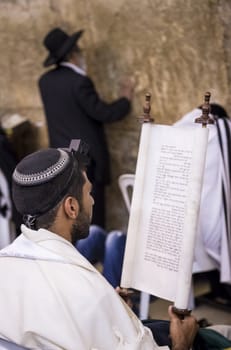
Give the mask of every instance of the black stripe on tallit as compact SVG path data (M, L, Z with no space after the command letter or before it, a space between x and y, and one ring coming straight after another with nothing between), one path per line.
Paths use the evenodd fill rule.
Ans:
M229 180L231 184L231 154L230 150L231 144L231 135L230 130L227 119L223 119L226 133L227 141L227 148L228 152L227 153L228 159L229 175Z
M227 170L228 170L229 182L231 185L231 152L230 148L231 142L231 136L230 129L228 124L228 120L225 118L219 119L223 121L225 130L225 140L222 140L220 130L217 122L217 124L219 141L222 153L223 161L225 165L228 164L228 169L225 170L227 174ZM229 228L228 221L228 215L230 219L230 224L231 222L231 212L228 213L227 204L227 198L231 198L231 193L225 193L225 189L222 181L222 191L224 207L226 224L226 228L228 244L230 249L229 248L230 255L231 253L231 228ZM228 159L226 160L229 162L225 162L225 156L222 142L226 142L227 150L227 155Z
M220 128L218 123L218 119L217 116L214 116L214 118L216 122L215 124L217 128L218 138L221 151L223 160L224 162L224 153L222 141L221 136Z
M230 130L227 119L223 118L225 128L227 144L227 150L228 164L229 178L229 182L231 186L231 148L230 150L231 144L231 135ZM228 232L228 240L230 249L229 252L231 252L231 229L230 227L230 231L226 231ZM230 218L230 226L231 224L231 212L228 214ZM231 192L228 195L230 199L231 197Z
M228 222L226 198L225 194L225 190L223 180L222 178L222 196L224 208L225 218L226 228L227 233L228 231ZM216 124L218 136L219 145L220 147L223 160L223 164L224 162L224 151L222 142L221 133L219 125L217 116L214 116L214 118L216 122L215 124Z

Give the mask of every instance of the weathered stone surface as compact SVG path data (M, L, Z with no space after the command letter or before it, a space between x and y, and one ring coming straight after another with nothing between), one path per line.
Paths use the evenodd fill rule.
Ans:
M139 139L140 126L135 118L142 113L142 108L145 92L150 91L152 95L152 111L157 123L172 123L185 113L202 102L205 90L212 91L212 100L224 105L231 114L230 84L231 80L231 42L230 38L231 4L230 0L138 0L32 0L0 0L0 87L0 116L6 113L15 112L25 115L39 128L37 147L45 147L48 143L45 120L37 85L38 78L44 70L42 64L47 54L42 45L43 37L48 30L55 26L61 26L70 33L83 27L86 31L81 41L86 53L90 74L102 96L109 101L117 97L119 80L126 74L135 77L136 85L132 112L124 121L106 126L112 161L113 180L107 195L109 206L107 215L109 228L126 227L128 217L117 184L117 177L124 172L134 172Z

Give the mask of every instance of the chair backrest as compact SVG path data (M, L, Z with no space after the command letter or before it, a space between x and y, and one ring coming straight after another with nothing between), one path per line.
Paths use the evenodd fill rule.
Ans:
M128 211L128 214L130 211L131 203L131 199L129 195L129 187L133 187L134 186L135 174L122 174L124 175L120 175L118 179L118 182L126 207Z
M126 206L128 213L130 213L131 203L131 195L129 192L129 187L133 190L134 183L135 179L135 174L124 174L119 176L118 181L119 186ZM149 309L150 297L149 293L141 292L140 298L139 313L139 317L142 321L142 319L147 319L148 317Z
M4 339L0 338L0 350L29 350L29 349L22 346L16 344Z

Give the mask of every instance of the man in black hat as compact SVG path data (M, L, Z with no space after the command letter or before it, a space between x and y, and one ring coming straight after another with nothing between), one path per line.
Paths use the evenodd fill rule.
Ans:
M109 154L103 126L104 123L113 122L124 118L130 112L132 93L133 87L130 80L126 81L121 88L121 97L117 100L111 103L104 102L99 96L91 79L87 77L86 72L83 54L77 42L83 34L83 29L71 35L69 35L59 28L55 28L48 33L44 40L44 44L49 53L44 63L45 68L54 64L56 67L45 73L39 80L39 86L47 120L50 143L50 147L59 147L68 146L71 139L80 138L84 140L90 145L91 153L91 163L88 170L88 175L93 185L93 192L95 203L93 218L92 223L105 228L105 208L104 197L105 185L109 184L110 180Z
M72 243L88 235L94 201L91 195L91 184L86 175L86 150L80 143L73 149L56 149L52 148L38 151L24 158L17 166L13 174L13 197L17 209L23 216L25 224L21 227L22 233L11 245L0 251L0 274L5 283L1 283L0 298L0 309L1 315L0 336L21 345L35 349L60 349L71 350L100 349L149 350L160 349L150 332L153 323L149 322L149 328L145 327L126 304L122 302L117 292L87 260L76 250ZM190 348L197 329L195 319L190 316L181 321L169 308L171 322L170 331L173 349L186 350ZM154 336L158 343L170 343L168 322L166 323L164 340L158 332ZM169 349L168 345L160 348ZM157 330L154 324L153 330Z

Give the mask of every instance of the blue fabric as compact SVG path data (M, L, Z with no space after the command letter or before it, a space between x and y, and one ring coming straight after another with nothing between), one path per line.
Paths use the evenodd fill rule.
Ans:
M99 226L95 225L91 225L90 228L89 235L87 238L80 240L76 243L76 247L79 252L88 260L93 264L99 262L103 263L104 259L105 241L107 236L106 231Z
M96 225L90 225L90 232L88 237L77 242L76 247L81 254L86 258L93 264L99 262L103 264L103 275L114 288L120 285L120 280L122 271L122 267L124 252L125 248L126 236L123 232L119 231L113 231L107 234L105 230L100 227Z
M104 263L103 274L110 284L114 287L120 286L120 282L122 270L123 259L125 247L126 240L126 236L123 232L119 231L113 231L108 234L105 245L105 252Z
M152 332L153 336L155 340L159 346L169 346L170 349L171 347L171 340L169 335L170 333L170 322L166 320L156 320L150 319L148 320L142 320L143 325L149 328Z

